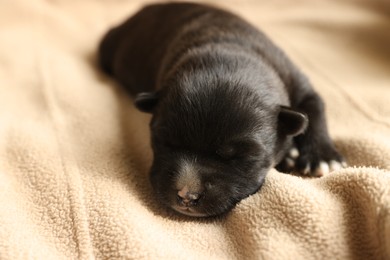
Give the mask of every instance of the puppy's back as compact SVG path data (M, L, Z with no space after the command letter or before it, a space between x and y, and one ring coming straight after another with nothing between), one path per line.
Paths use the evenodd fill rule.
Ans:
M168 4L155 4L146 6L133 16L118 26L110 30L104 37L98 49L100 64L104 71L118 79L127 89L132 95L142 91L150 91L155 87L157 74L163 58L169 44L177 34L180 29L194 19L212 10L212 9L206 6L189 3L172 3Z
M292 91L288 85L295 85L292 78L304 78L283 52L272 43L262 32L234 14L211 6L189 3L149 4L123 23L107 32L99 47L100 63L104 70L119 81L128 91L132 96L142 92L149 92L158 89L168 71L174 66L176 61L189 50L212 44L217 48L224 48L223 44L234 45L251 57L256 57L258 61L269 65L279 76L287 88L288 93ZM209 52L211 56L216 56L214 52Z

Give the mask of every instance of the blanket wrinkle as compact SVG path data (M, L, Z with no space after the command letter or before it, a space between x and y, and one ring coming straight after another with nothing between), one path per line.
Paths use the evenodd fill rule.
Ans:
M83 186L77 163L72 155L72 150L70 146L70 142L66 141L67 137L66 128L66 122L64 125L64 120L60 109L57 104L55 89L53 82L50 76L50 70L48 66L50 60L48 57L46 52L43 51L39 53L38 69L40 73L41 82L47 108L53 126L55 138L57 142L58 155L61 162L61 169L66 177L68 198L69 199L70 209L71 224L73 227L72 239L74 239L77 246L76 250L78 251L77 258L86 259L92 259L93 253L89 234L88 219L85 206L83 191Z
M328 82L328 86L334 87L334 91L340 94L344 97L345 101L349 102L355 109L359 111L368 119L372 121L390 128L390 120L374 111L370 106L366 105L363 98L359 96L355 95L351 95L350 92L346 89L328 74L325 71L321 70L317 64L312 58L305 55L301 52L288 41L287 42L287 38L281 35L276 35L277 38L286 42L286 46L288 46L289 50L297 56L308 69L314 71L317 75L322 77L324 81Z
M106 30L122 21L150 1L136 0L106 1L16 0L0 2L0 259L390 259L390 107L389 103L390 65L388 44L390 40L388 33L390 3L380 0L278 0L274 1L232 0L212 0L204 1L236 12L267 33L307 75L325 101L330 134L350 166L320 178L307 178L270 171L261 190L242 201L228 215L207 219L195 219L174 214L156 201L148 177L152 156L149 127L150 116L137 111L130 98L116 82L102 73L97 64L96 47Z
M66 130L68 123L60 106L56 91L56 85L53 79L54 72L50 70L50 66L52 57L51 54L55 54L56 50L49 48L44 50L34 45L37 57L37 68L40 79L40 83L42 86L42 91L47 108L47 112L51 122L54 133L60 163L60 167L66 179L66 190L69 207L69 223L72 227L72 234L70 239L74 240L75 247L74 249L77 253L77 258L86 259L92 259L93 253L89 231L87 214L85 205L83 186L77 162L73 155L71 144L68 140L69 136ZM43 15L34 23L36 31L41 32L39 36L46 40L49 39L46 28L48 27L47 16ZM38 6L40 13L45 14L45 5ZM56 17L58 18L58 12Z

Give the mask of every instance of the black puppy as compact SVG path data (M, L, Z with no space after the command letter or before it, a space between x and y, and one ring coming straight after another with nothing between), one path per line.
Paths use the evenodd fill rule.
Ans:
M268 171L273 167L285 172L296 172L308 175L321 176L329 171L343 167L344 163L328 135L322 100L314 91L307 79L292 63L265 35L243 20L228 12L208 6L189 3L150 4L117 27L109 31L101 43L99 51L101 65L106 72L118 80L135 98L135 104L141 111L153 113L150 126L154 159L150 176L152 185L160 202L183 214L193 216L212 216L227 212L239 201L259 190Z

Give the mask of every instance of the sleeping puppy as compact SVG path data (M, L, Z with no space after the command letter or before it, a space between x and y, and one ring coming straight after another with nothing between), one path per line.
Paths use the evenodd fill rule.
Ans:
M200 217L219 215L230 210L241 200L258 191L264 182L267 172L274 167L283 172L295 172L305 175L320 176L345 165L342 158L335 148L328 134L324 112L324 104L307 79L292 63L281 50L277 47L261 32L234 14L210 6L190 3L149 4L122 24L112 29L106 34L99 47L99 57L102 68L119 82L135 99L135 106L142 111L152 113L152 119L150 124L152 145L154 157L150 173L151 183L160 202L180 213L191 216Z

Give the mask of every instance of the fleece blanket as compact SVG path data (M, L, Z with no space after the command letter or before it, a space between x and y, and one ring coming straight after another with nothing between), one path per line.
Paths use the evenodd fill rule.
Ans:
M271 170L261 191L244 200L227 216L210 219L196 219L172 215L155 201L148 179L148 169L152 160L148 128L150 116L137 111L129 98L115 82L103 74L96 65L96 47L105 31L139 9L146 2L139 0L98 1L94 0L73 1L63 0L1 0L0 5L0 259L390 259L390 3L386 1L333 0L221 1L216 0L209 2L236 12L266 32L308 76L327 104L327 115L331 135L350 166L320 178L302 178Z

